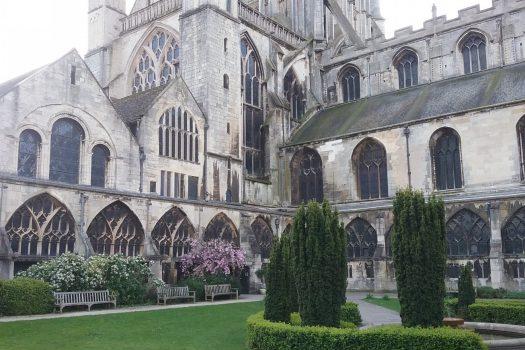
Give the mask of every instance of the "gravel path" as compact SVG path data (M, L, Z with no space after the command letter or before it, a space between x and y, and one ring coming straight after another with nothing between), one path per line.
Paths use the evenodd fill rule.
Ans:
M363 328L380 325L393 324L400 324L401 322L400 316L397 312L369 303L363 300L367 294L363 293L347 293L347 299L358 304L359 308L363 321Z

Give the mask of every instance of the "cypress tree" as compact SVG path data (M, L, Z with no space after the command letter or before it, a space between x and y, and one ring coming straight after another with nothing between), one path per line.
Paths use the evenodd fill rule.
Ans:
M461 315L465 316L469 306L475 302L475 292L472 281L472 266L470 262L462 268L460 276L458 282L458 310Z
M337 327L340 323L341 305L345 302L346 282L346 237L343 226L338 219L338 214L332 210L327 202L323 203L322 208L317 202L311 202L306 206L301 206L296 214L293 227L292 246L293 268L298 295L298 305L303 325Z
M265 300L265 311L264 318L273 322L290 322L290 313L288 299L288 289L289 287L286 278L283 251L283 245L281 241L276 240L273 245L268 266L266 280L267 288Z
M392 238L393 251L399 300L401 305L401 317L404 326L412 327L419 326L427 327L440 326L443 318L444 310L445 284L444 285L446 257L445 248L444 206L442 201L433 197L426 204L422 193L409 189L398 192L394 201L394 230Z
M292 250L291 233L282 236L281 241L283 258L284 272L284 277L287 285L287 289L288 307L290 313L299 311L298 302L297 289L293 269Z

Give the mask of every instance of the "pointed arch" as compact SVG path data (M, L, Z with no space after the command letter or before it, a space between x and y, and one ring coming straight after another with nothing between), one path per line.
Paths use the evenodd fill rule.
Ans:
M160 254L168 256L172 258L178 258L186 254L190 251L190 244L192 239L196 239L197 237L196 231L185 213L179 207L173 207L162 216L156 224L151 234L151 237Z
M430 140L430 145L433 173L434 185L437 190L443 190L458 189L463 187L462 161L461 158L461 140L459 135L453 128L443 127L434 132Z
M488 256L490 253L490 246L491 234L490 229L485 220L471 210L463 208L456 213L446 222L446 238L449 257L475 257Z
M80 175L81 155L85 139L85 132L83 127L75 120L67 116L63 116L56 120L53 125L51 135L50 159L49 170L49 178L50 180L73 184L78 184Z
M396 69L398 73L399 87L401 89L413 86L418 85L419 81L419 77L418 68L419 60L417 52L413 49L408 47L403 47L394 55L393 64Z
M234 244L237 246L240 246L240 236L238 231L235 225L232 221L227 215L223 213L219 213L212 219L206 228L203 239L205 241L209 241L215 239L221 239Z
M348 238L347 247L347 258L349 261L356 260L370 259L374 257L377 246L377 232L368 221L358 217L353 220L346 226L346 230Z
M270 252L272 247L273 239L273 232L270 226L266 220L263 217L259 216L251 223L251 228L254 235L254 239L250 241L251 245L252 253L260 255L263 261L270 258Z
M297 205L312 200L323 202L323 179L322 160L319 154L315 150L305 147L296 152L293 157L290 164L292 188L292 204Z
M343 102L349 102L357 100L360 98L360 86L361 74L358 68L355 65L349 64L343 67L340 71L338 81L340 82L342 93L343 98Z
M73 252L76 238L75 233L75 221L71 213L68 208L54 197L47 193L43 193L28 200L12 214L5 227L12 251L23 256L56 256L68 252Z
M39 133L33 129L24 129L20 134L19 140L17 172L18 176L36 178L38 171L41 155L42 139Z
M304 116L305 110L305 97L303 89L295 72L292 66L287 72L284 79L284 94L290 104L291 114L294 120L298 121Z
M355 170L357 189L362 200L384 198L388 197L388 181L387 158L385 147L378 141L372 138L367 138L358 144L354 150L352 157Z
M139 219L127 205L120 201L116 201L105 208L96 216L88 227L87 234L90 240L93 249L95 253L108 255L121 254L128 256L136 256L142 253L144 237L144 231Z
M180 37L176 32L170 28L156 24L142 37L139 45L134 51L133 57L128 70L130 84L132 93L138 93L159 86L164 85L177 75L180 68Z
M504 254L511 255L521 255L525 254L525 207L521 207L512 214L506 222L502 229L501 235L502 241L502 249Z
M458 50L461 54L463 58L464 68L464 73L467 74L475 73L487 69L487 35L481 31L476 29L470 29L461 36L458 42Z

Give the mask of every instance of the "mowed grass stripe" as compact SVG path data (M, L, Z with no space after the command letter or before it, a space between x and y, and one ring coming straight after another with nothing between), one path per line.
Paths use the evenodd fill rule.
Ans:
M246 320L249 315L263 310L263 302L237 304L143 312L46 320L24 321L0 324L0 349L21 350L63 350L73 349L77 350L92 349L105 350L136 349L217 350L245 350Z

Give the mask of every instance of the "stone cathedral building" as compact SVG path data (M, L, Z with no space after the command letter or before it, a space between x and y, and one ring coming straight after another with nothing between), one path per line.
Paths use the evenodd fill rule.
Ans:
M177 278L177 259L187 251L190 238L223 238L246 249L249 263L243 274L246 288L258 288L255 273L268 257L272 239L289 231L295 207L305 200L329 200L340 212L348 234L348 288L352 290L395 290L395 279L391 256L392 199L397 189L409 186L445 198L448 253L447 284L454 289L460 265L472 261L478 284L525 290L525 0L493 0L490 8L469 7L460 11L457 18L438 17L436 7L422 29L403 28L386 40L379 0L137 0L130 14L126 14L126 0L89 0L89 50L84 58L73 50L50 64L0 85L0 276L7 279L35 262L64 253L144 255L153 262L153 271L169 283Z

